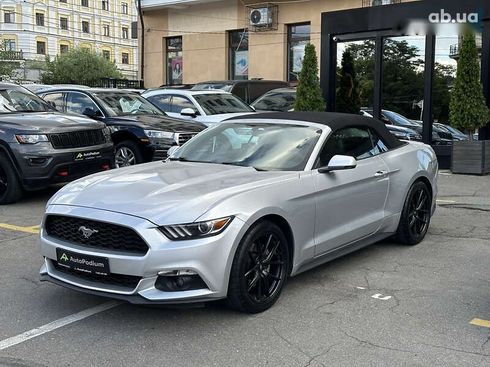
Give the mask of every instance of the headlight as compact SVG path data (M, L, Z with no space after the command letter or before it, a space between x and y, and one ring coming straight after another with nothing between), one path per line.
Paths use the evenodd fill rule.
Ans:
M111 142L112 141L111 136L111 130L107 127L103 129L103 133L105 138L107 142Z
M223 218L207 221L176 225L168 225L159 227L159 230L167 237L171 240L187 240L212 236L217 235L223 232L232 220L232 216Z
M39 142L45 142L49 141L46 135L29 134L27 135L15 135L15 136L17 140L20 144L35 144Z
M145 134L150 138L165 139L174 139L174 133L165 131L153 130L144 130Z

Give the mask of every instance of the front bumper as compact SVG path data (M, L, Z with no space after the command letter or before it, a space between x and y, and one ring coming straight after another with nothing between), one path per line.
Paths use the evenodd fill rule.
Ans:
M149 249L145 255L123 254L108 250L96 249L77 244L66 242L49 236L43 227L40 234L40 249L45 261L40 271L40 279L81 291L107 297L126 300L132 303L165 304L192 303L226 298L230 270L236 247L244 229L244 223L236 217L224 232L216 236L191 241L172 241L166 238L154 224L144 219L123 214L94 209L57 205L50 205L46 214L63 215L89 219L133 228L147 244ZM136 286L127 287L95 281L57 269L56 252L58 248L90 256L107 257L111 275L131 276L140 278ZM175 270L192 270L205 282L206 288L183 291L161 291L154 286L160 272Z

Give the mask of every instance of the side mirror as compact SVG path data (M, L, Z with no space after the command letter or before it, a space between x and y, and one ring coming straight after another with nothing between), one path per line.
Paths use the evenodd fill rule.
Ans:
M86 116L91 118L100 117L100 111L97 111L90 107L88 107L84 109L82 114Z
M185 108L181 110L180 114L183 116L196 117L197 115L196 111L194 109L190 108Z
M167 152L167 157L173 157L175 155L179 148L179 146L175 146L175 145L171 147L170 147Z
M327 167L323 167L319 168L319 172L322 173L326 173L334 171L341 170L353 169L357 166L357 162L355 158L351 156L339 155L334 155L329 162Z

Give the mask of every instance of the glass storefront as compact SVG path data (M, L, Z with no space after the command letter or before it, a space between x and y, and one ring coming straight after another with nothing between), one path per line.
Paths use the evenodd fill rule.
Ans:
M310 42L310 35L311 27L309 23L304 23L300 24L293 24L288 26L288 81L293 81L293 82L298 80L298 76L301 70L303 61L304 55L305 46Z
M183 80L183 71L182 48L182 37L170 37L166 39L166 49L167 71L167 85L177 85L182 84Z
M248 43L249 35L247 30L238 30L234 31L229 31L229 78L232 80L248 80L249 61L248 54L249 54Z

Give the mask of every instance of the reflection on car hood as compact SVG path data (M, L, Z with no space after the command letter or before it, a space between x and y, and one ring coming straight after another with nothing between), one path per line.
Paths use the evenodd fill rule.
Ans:
M125 116L120 116L108 118L107 121L109 124L122 125L134 125L136 124L143 129L156 130L163 130L173 132L199 132L205 129L205 125L197 121L196 122L173 118L168 116L146 115L129 115Z
M20 132L39 133L46 134L53 133L66 132L84 129L100 129L106 126L102 123L84 117L73 115L68 115L56 112L39 112L37 113L18 113L0 114L0 125L7 125L9 129L16 129Z
M195 119L206 125L208 125L221 122L232 118L241 116L254 114L256 112L242 112L240 113L232 113L220 114L201 116L199 116Z
M93 208L128 214L144 218L158 225L192 222L210 209L226 199L238 194L289 179L298 179L298 172L269 171L256 171L254 168L215 164L183 162L154 162L92 175L74 182L64 187L50 200L49 205L67 205Z

